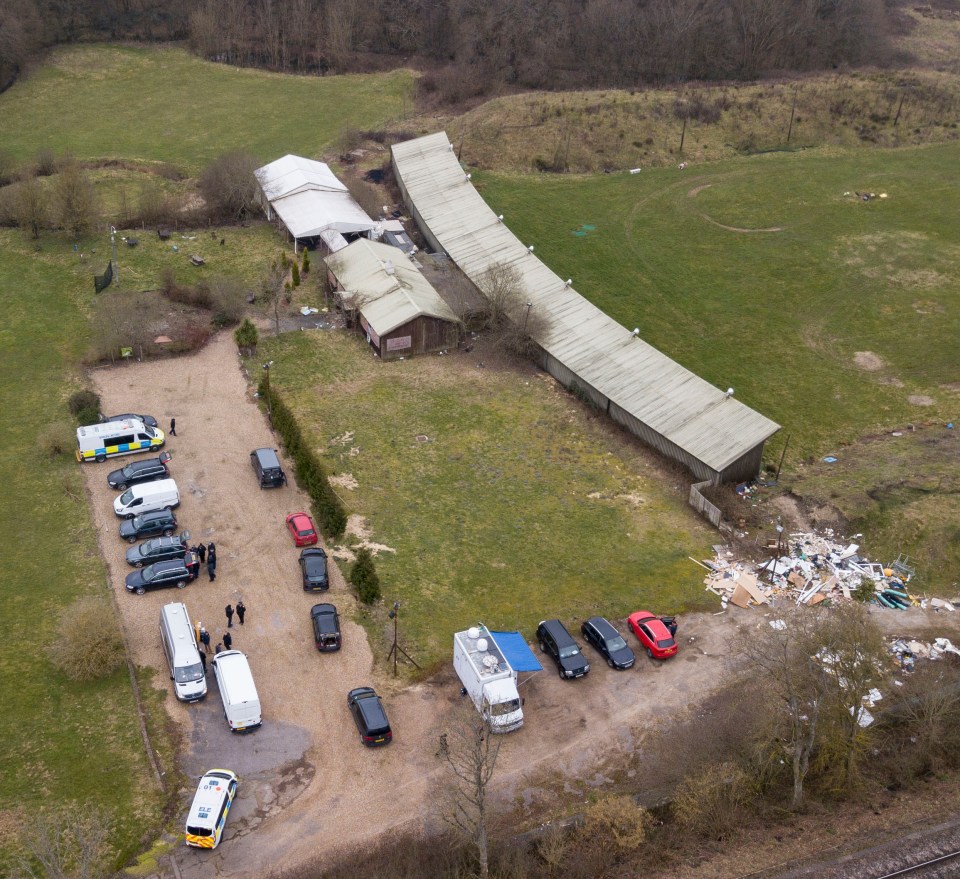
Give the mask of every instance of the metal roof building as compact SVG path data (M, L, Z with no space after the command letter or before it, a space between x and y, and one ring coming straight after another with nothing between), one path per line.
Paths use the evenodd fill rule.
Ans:
M372 240L358 239L336 253L326 257L325 261L345 308L357 311L370 340L384 359L446 349L455 346L458 336L457 317L407 255L396 247Z
M487 206L460 165L444 132L394 145L391 159L405 202L432 247L444 251L474 283L492 263L515 265L524 281L524 295L541 316L544 329L533 338L541 349L540 365L565 386L577 389L624 427L666 455L681 462L702 480L729 481L754 477L760 468L764 443L780 426L694 374L600 311L534 256Z
M345 186L324 163L292 155L287 155L258 169L255 173L261 189L261 202L270 220L276 214L294 239L318 238L325 231L331 230L344 234L367 233L377 225L358 205Z

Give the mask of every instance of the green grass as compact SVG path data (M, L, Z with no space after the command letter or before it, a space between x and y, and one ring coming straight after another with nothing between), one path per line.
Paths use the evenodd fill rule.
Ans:
M37 436L50 422L67 419L63 400L71 389L74 366L86 343L86 319L79 304L79 279L60 259L47 252L37 255L21 235L0 230L0 301L4 318L0 339L0 474L6 500L0 507L0 527L4 535L4 551L0 556L0 585L6 633L0 653L0 680L4 709L0 717L0 804L13 837L0 841L0 865L16 832L10 821L28 820L36 807L73 804L104 807L119 824L113 839L121 856L133 854L143 833L155 823L162 803L143 751L127 669L93 684L72 684L54 668L45 650L55 639L60 610L78 596L107 590L106 574L90 520L82 479L72 458L48 459L37 449Z
M735 387L738 398L779 422L785 428L768 448L773 460L789 434L789 460L822 455L865 434L912 421L954 418L957 404L957 340L960 336L960 256L960 144L919 149L768 155L689 169L566 179L479 174L483 195L523 241L535 244L538 255L562 277L572 276L577 290L627 327L639 326L643 338L718 387ZM883 359L883 368L868 372L854 363L855 352L871 352ZM888 199L863 202L845 192L888 192ZM735 232L718 224L741 229L782 228L780 232ZM583 238L571 235L583 223L597 226ZM910 397L929 397L933 405L910 403Z
M47 64L0 96L0 118L4 119L0 145L22 161L34 159L39 151L68 152L83 160L118 158L130 161L169 162L193 173L224 152L243 150L266 162L291 152L315 158L346 130L377 127L408 112L413 76L405 70L386 74L327 77L298 77L205 62L174 48L93 45L56 50Z
M360 485L353 491L338 489L350 512L366 517L372 540L396 550L377 555L385 602L404 601L404 645L425 666L448 660L452 633L480 620L493 627L519 627L530 638L539 619L557 615L573 624L592 613L620 617L641 607L676 612L705 606L700 571L686 557L707 552L714 535L685 505L685 494L666 484L636 447L537 372L478 371L470 357L424 358L392 363L375 361L359 337L333 333L298 333L263 342L257 359L272 358L271 380L298 413L332 473L351 473ZM383 639L380 614L369 621L376 656Z

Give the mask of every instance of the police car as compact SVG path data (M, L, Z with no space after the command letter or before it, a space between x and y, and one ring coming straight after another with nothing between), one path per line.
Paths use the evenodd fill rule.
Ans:
M234 772L224 769L211 769L201 779L186 821L185 841L187 845L202 848L216 849L221 839L226 820L238 786L238 777Z

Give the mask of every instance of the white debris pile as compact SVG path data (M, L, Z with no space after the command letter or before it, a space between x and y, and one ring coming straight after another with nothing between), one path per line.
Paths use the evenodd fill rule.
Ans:
M773 599L791 599L797 604L813 606L829 599L833 604L850 601L854 592L866 581L872 583L875 603L888 608L902 609L919 604L926 607L918 598L907 593L906 585L915 573L907 558L901 556L887 567L871 561L860 554L860 545L851 541L863 537L858 534L849 540L836 535L831 528L821 532L800 532L782 535L767 546L773 556L759 562L738 558L728 546L714 546L714 559L694 560L709 572L704 581L706 589L718 596L724 609L730 603L743 608L770 603ZM923 599L932 607L953 611L953 605L940 599Z
M914 670L915 662L917 658L935 661L942 659L946 654L950 653L960 656L960 651L948 638L937 638L932 642L925 642L913 639L903 638L892 638L888 647L890 653L895 657L903 671L909 672Z

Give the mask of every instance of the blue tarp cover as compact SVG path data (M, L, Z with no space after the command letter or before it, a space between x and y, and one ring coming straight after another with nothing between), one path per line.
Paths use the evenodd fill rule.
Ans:
M519 631L512 632L490 631L504 656L512 668L517 672L534 672L539 671L543 668Z

